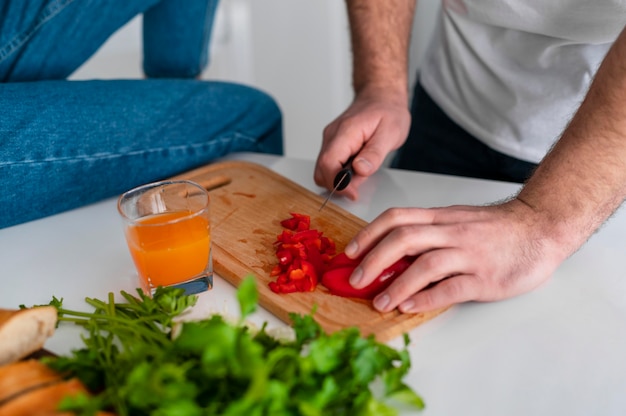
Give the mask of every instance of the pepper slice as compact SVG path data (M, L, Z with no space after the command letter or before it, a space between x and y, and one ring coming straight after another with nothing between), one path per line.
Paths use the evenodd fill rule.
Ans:
M413 263L415 257L406 256L387 268L371 283L366 287L358 289L353 287L349 282L349 278L356 267L360 263L360 259L350 259L344 253L340 253L334 257L325 273L322 275L321 284L327 288L333 294L339 296L366 299L372 299L386 288Z

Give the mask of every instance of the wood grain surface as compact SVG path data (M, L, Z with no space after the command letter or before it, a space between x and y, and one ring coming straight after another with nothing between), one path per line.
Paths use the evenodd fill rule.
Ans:
M441 313L443 310L420 314L380 313L371 307L371 301L338 297L331 294L320 284L314 292L286 294L275 294L268 288L268 283L275 279L269 276L271 270L277 263L274 250L274 243L278 234L283 230L279 221L290 217L292 212L310 215L311 226L335 241L338 252L343 251L350 238L367 223L330 201L320 213L319 208L324 198L315 194L285 177L261 165L245 161L226 161L207 165L176 177L195 181L209 190L210 195L212 250L215 273L236 287L246 277L252 274L257 278L260 305L285 322L290 323L289 313L309 314L316 305L315 319L327 333L356 325L364 335L374 334L377 340L385 342L394 338Z

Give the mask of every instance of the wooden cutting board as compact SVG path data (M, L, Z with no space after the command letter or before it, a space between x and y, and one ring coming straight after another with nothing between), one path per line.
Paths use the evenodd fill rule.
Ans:
M317 304L314 316L325 331L330 332L352 326L358 327L364 335L374 334L377 340L385 342L440 314L443 310L428 313L402 314L398 312L380 313L371 306L371 301L345 298L332 295L320 284L314 292L286 294L274 294L267 285L275 279L269 276L271 270L277 263L274 250L274 242L283 229L279 221L290 217L292 212L310 215L311 226L336 242L337 252L343 251L347 242L367 223L331 202L320 212L319 208L324 198L263 166L247 161L224 161L205 166L175 177L195 181L209 190L211 201L211 225L214 272L236 287L246 277L252 274L256 277L260 304L284 322L290 323L289 313L309 314Z

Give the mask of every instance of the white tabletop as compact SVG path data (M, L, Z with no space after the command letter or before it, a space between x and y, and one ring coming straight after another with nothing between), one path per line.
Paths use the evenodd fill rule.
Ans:
M427 416L452 415L500 416L505 415L626 415L626 215L620 211L581 249L562 265L547 284L529 294L496 303L470 303L456 306L410 332L412 368L406 380L425 400L427 407L423 414ZM114 198L90 206L0 231L0 309L48 302L52 296L62 297L67 307L88 309L84 297L104 298L108 292L135 291L135 271L124 240ZM386 169L373 176L362 188L360 201L354 202L337 197L333 201L368 222L389 206L442 206L456 204L482 204L505 198L516 191L518 185L496 182ZM249 160L265 165L317 193L325 193L312 181L313 161L252 154L235 154L227 158ZM216 276L214 289L200 295L194 314L201 315L213 311L237 314L233 287ZM61 327L45 346L58 354L80 345L77 331ZM253 318L259 322L268 321L273 326L285 325L262 309ZM389 342L394 347L401 347L401 339Z

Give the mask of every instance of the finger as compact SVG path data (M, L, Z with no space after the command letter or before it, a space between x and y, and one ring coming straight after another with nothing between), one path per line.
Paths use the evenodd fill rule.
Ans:
M383 117L376 126L370 138L365 141L363 146L353 161L353 168L356 173L362 176L370 176L378 170L384 162L386 157L393 151L396 150L403 141L403 137L395 125Z
M314 175L314 180L317 185L325 187L330 190L333 188L335 176L344 166L347 162L349 158L358 153L361 148L363 142L359 134L353 134L346 130L339 128L336 136L328 140L321 150L317 160Z
M410 267L398 277L394 281L388 288L377 296L373 301L373 306L377 309L383 312L391 311L417 293L423 290L433 283L439 282L445 279L449 276L461 274L460 270L466 270L468 263L465 257L460 249L441 249L428 252L418 257Z
M373 246L363 257L351 276L350 281L355 288L361 288L366 286L376 279L386 268L405 256L418 256L416 263L428 264L431 259L436 260L442 255L439 250L454 247L454 241L447 231L448 226L414 225L409 225L393 229L386 235L382 235L380 241L372 240ZM352 250L351 243L345 249L346 254ZM437 268L428 265L425 270ZM447 270L451 273L455 270ZM453 266L449 263L448 267Z
M388 150L386 145L377 129L369 140L365 141L363 147L358 152L353 160L352 167L356 174L365 177L369 177L378 170L381 166L390 150Z
M332 145L334 140L337 135L337 131L342 119L342 116L340 116L324 128L322 136L322 145L319 151L314 172L314 180L318 186L326 187L328 183L328 179L332 175L331 168L334 172L334 168L338 162L338 158L335 154L336 150Z
M415 294L404 301L398 306L399 311L403 313L416 313L432 311L465 302L477 299L480 293L480 282L474 275L458 275L446 279L429 288L423 290Z
M416 227L422 224L431 224L433 217L432 210L416 208L390 208L381 214L371 222L361 229L353 238L346 248L346 254L351 258L358 258L372 249L381 240L388 234L395 230L400 230L405 227ZM408 235L400 234L395 237L401 239L418 238ZM411 228L403 231L408 233L420 231L417 229ZM394 244L392 242L387 244Z
M341 168L340 155L337 155L337 151L335 146L327 145L321 149L316 162L314 173L314 180L317 185L331 190L334 181L334 177Z
M354 201L358 199L359 193L359 187L368 179L365 177L357 176L353 176L348 186L343 190L336 193Z

